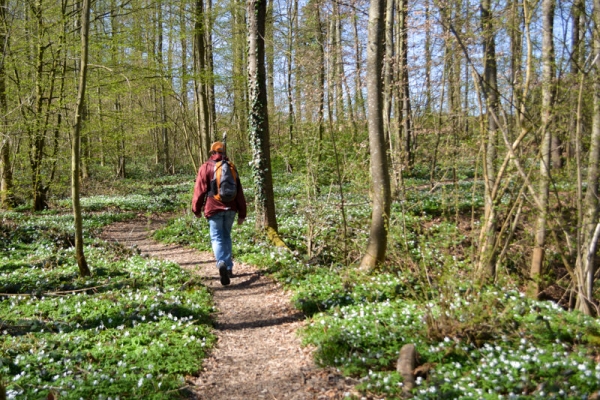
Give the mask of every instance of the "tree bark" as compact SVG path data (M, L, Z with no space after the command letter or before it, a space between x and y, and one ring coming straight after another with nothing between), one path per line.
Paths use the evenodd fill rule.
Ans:
M28 116L22 107L21 111L26 120L29 143L29 161L31 180L33 207L33 211L40 211L48 207L47 194L50 187L58 158L54 158L51 168L45 168L44 162L49 158L55 157L58 150L58 141L62 119L61 111L56 112L56 125L52 126L50 121L55 107L62 111L62 102L64 98L64 82L66 78L66 54L63 50L66 45L67 11L65 6L61 5L62 22L58 40L49 42L57 46L55 51L48 51L47 37L48 31L45 24L44 13L45 9L40 1L36 1L30 7L36 34L31 36L31 47L35 52L34 60L35 70L33 74L34 85L31 112ZM46 147L47 141L53 139L54 148L51 152ZM44 179L48 170L51 170L48 179ZM59 82L58 94L56 90L57 82ZM48 54L52 55L51 59L47 58Z
M212 6L212 0L207 0L207 5L205 15L205 36L206 49L205 53L206 61L206 84L207 98L209 113L209 130L208 134L211 142L218 137L217 128L217 119L215 93L214 55L213 46L213 24L214 19Z
M8 106L6 88L7 79L5 67L5 62L0 62L0 112L2 115L0 131L0 208L5 209L11 208L15 205L13 191L12 168L10 158L10 136L8 131L7 122ZM4 60L7 58L8 52L7 39L8 39L6 11L7 5L7 0L0 0L0 44L2 47L2 56Z
M384 261L386 252L391 200L390 178L387 159L387 147L384 134L382 108L382 81L381 74L383 47L385 0L372 0L370 4L369 15L367 59L368 124L371 172L373 188L372 217L369 237L366 252L361 261L360 269L371 269Z
M210 121L207 84L207 77L208 71L206 65L206 60L205 21L203 0L196 0L194 34L194 55L195 77L196 115L198 125L198 141L201 155L200 159L204 159L208 158L211 144L210 131Z
M268 103L270 115L275 115L275 95L274 74L275 76L274 67L274 23L274 0L266 0L267 4L265 34L265 52L267 68L267 91Z
M407 23L408 13L408 4L407 0L397 0L397 14L398 22L396 43L397 47L398 82L399 94L397 100L402 107L401 130L404 137L404 148L406 165L410 170L414 163L414 151L416 147L416 141L413 136L412 127L411 111L410 90L410 86L408 72L408 27Z
M403 380L403 384L402 389L404 393L410 393L416 385L414 374L414 371L416 367L417 359L417 355L416 348L414 344L406 344L401 348L398 360L397 359L396 369L398 373L402 376Z
M542 0L542 20L543 28L542 51L542 107L541 111L542 139L540 147L540 173L539 192L538 196L540 201L535 236L535 241L530 272L531 283L529 289L529 296L538 297L540 292L539 282L541 277L546 243L546 224L548 209L552 134L550 128L550 124L552 116L554 71L553 22L554 18L555 0Z
M333 29L332 33L334 61L333 66L333 80L329 83L334 85L335 89L336 119L338 123L338 128L342 130L343 124L341 123L346 121L346 114L344 105L343 82L343 73L344 75L343 65L341 35L341 17L339 9L339 5L336 0L333 4L333 14L332 19Z
M169 134L167 126L166 93L164 74L165 74L163 50L164 45L163 41L163 26L162 1L159 1L157 8L158 13L156 26L157 32L157 66L159 70L160 82L159 108L160 122L160 128L162 143L162 150L161 155L163 167L163 171L169 174L171 170L169 144Z
M366 119L366 114L365 103L362 91L363 87L362 82L362 56L360 38L358 31L358 20L355 9L352 7L352 14L354 37L355 65L355 103L357 111L355 116L359 120Z
M493 114L498 115L498 98L497 73L495 47L495 35L490 0L481 0L481 18L483 37L484 66L483 89L486 101L487 137L485 137L484 174L484 219L480 235L478 271L482 275L494 280L496 273L496 257L497 253L496 242L496 228L497 220L494 198L492 193L496 182L496 152L497 132L498 128Z
M594 296L594 282L596 253L598 237L599 199L600 157L600 61L597 57L592 71L593 81L593 104L592 127L589 155L588 156L587 186L583 203L582 243L578 256L576 274L578 278L577 287L577 309L589 315L593 314ZM600 53L600 34L598 30L600 26L600 0L594 0L594 11L593 16L595 27L593 38L594 54Z
M289 143L292 145L294 137L295 113L294 108L293 82L292 78L293 74L294 60L293 56L294 52L293 46L294 22L297 17L297 0L293 2L288 3L288 13L289 21L288 19L287 46L288 46L286 54L287 68L286 85L288 105L288 125Z
M80 176L81 156L80 147L82 116L84 109L87 73L88 53L88 42L90 11L90 0L82 0L81 21L81 58L79 76L79 82L75 120L73 131L72 146L71 185L75 233L75 253L80 275L84 277L91 275L84 253L84 248L82 228L82 220L80 200Z
M393 88L392 82L393 74L392 65L394 58L394 10L395 0L387 0L385 14L385 49L383 59L383 119L385 135L386 139L390 145L390 157L394 158L395 154L393 150L394 146L391 133L392 98ZM395 86L399 82L394 82ZM398 98L396 101L400 101Z
M233 112L237 129L240 134L240 138L245 138L244 134L248 127L247 119L248 113L247 93L246 56L246 36L243 32L246 30L245 13L245 5L241 2L235 2L233 6L234 8L232 12L234 20L233 33L233 50L234 54L233 63L233 88L234 94L233 105L234 109Z
M264 40L265 34L266 0L247 0L248 35L248 77L250 108L249 123L249 137L252 154L251 168L253 172L256 191L255 197L256 213L256 226L258 230L271 230L277 232L277 225L273 189L272 173L270 153L270 143L265 64L265 45Z
M432 88L431 81L432 59L432 32L430 10L430 0L425 0L425 46L424 50L425 54L425 78L426 103L425 110L430 113L432 106Z

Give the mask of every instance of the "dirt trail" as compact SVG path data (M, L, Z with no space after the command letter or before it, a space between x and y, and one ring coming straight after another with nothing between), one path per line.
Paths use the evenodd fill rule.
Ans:
M189 397L193 399L219 400L245 399L342 399L350 393L357 395L353 388L354 381L343 377L334 371L317 368L312 361L311 350L302 347L295 331L304 324L304 316L291 305L288 295L279 284L264 276L252 266L241 264L234 265L234 276L229 286L224 287L220 283L212 254L174 245L165 245L149 239L151 232L163 224L166 220L141 218L137 220L113 224L103 231L102 238L138 248L142 254L157 258L168 259L201 276L205 284L213 294L217 310L215 327L218 338L218 344L197 377L187 377Z

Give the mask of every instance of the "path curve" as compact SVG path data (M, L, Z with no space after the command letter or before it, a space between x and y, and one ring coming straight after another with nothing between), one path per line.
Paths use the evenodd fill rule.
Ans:
M342 399L349 394L358 395L353 388L356 381L343 377L334 370L316 368L312 360L311 348L302 347L296 332L305 322L303 315L291 305L289 294L277 283L250 265L235 264L231 285L224 287L220 283L212 254L176 245L166 245L149 239L150 234L166 222L165 218L154 217L150 219L143 218L112 224L102 232L102 239L119 242L127 247L136 247L143 255L174 261L193 273L199 274L213 295L216 308L216 332L218 339L217 346L205 362L197 377L187 377L189 398L207 400L295 399Z

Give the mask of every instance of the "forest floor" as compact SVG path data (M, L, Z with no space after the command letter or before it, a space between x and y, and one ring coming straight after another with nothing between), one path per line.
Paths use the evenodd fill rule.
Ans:
M342 376L335 370L318 368L313 362L312 353L313 349L302 346L296 332L306 321L303 315L292 306L289 294L276 282L264 275L253 266L236 263L230 286L221 286L213 254L175 245L167 245L151 240L150 235L167 221L166 217L155 216L109 225L102 234L103 239L118 242L128 247L137 248L143 255L172 261L194 274L198 275L214 296L217 345L203 364L202 370L195 376L186 377L188 398L193 399L229 400L238 399L342 399L349 395L361 397L354 388L357 381Z

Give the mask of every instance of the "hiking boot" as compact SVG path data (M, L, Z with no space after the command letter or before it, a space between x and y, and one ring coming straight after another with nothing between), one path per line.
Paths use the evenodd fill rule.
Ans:
M230 268L227 272L228 272L228 276L229 278L233 278L234 276L233 272Z
M230 279L228 273L227 268L224 262L220 260L217 264L218 270L219 268L220 281L223 286L229 285L230 283Z

